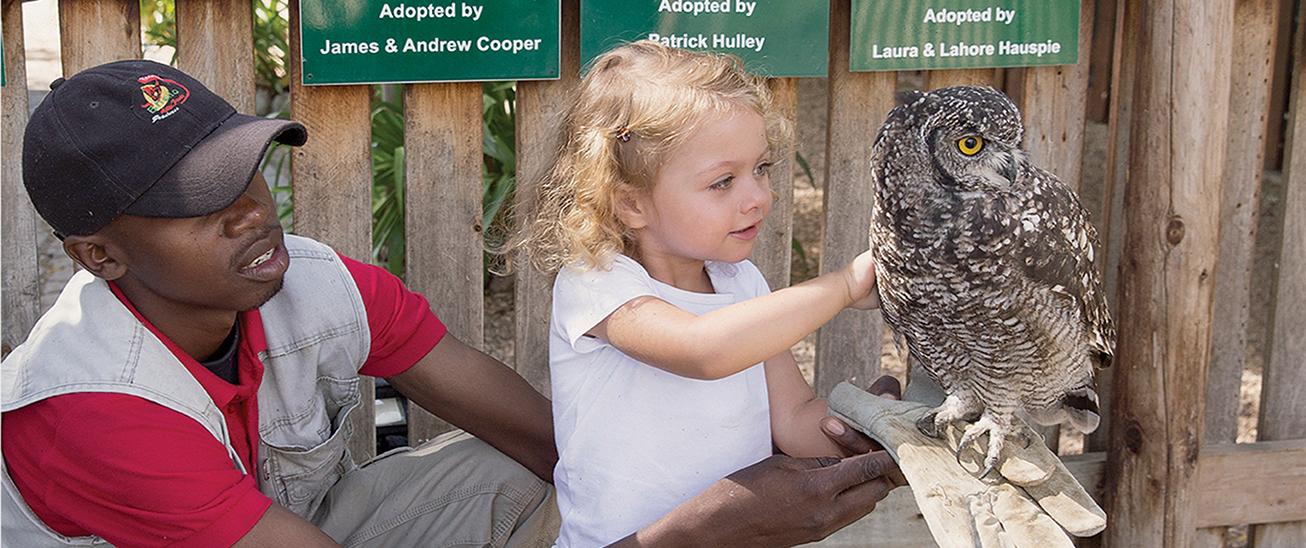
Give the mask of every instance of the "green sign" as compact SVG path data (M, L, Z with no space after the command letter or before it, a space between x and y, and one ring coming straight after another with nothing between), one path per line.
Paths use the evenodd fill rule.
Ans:
M826 76L828 69L829 6L827 1L791 0L780 2L731 0L581 0L581 56L585 65L604 52L619 45L642 39L652 39L672 47L732 54L740 57L750 72L769 77L793 77Z
M850 66L853 71L906 70L1003 67L1073 64L1078 62L1080 0L852 0Z
M559 70L560 0L438 0L433 2L364 0L301 0L302 84L338 84L557 79Z

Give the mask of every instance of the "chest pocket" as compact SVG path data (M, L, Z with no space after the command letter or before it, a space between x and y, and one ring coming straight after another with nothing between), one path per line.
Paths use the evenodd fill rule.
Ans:
M344 474L357 468L347 447L353 433L350 418L361 403L359 369L368 356L371 340L365 307L350 273L334 252L321 244L288 234L285 241L292 265L286 274L283 289L260 309L268 348L259 354L264 366L263 380L258 392L259 422L258 484L261 491L286 508L310 520L329 490Z
M259 480L260 490L281 505L309 520L320 505L327 492L344 474L357 468L348 449L349 440L353 433L350 417L360 404L359 378L339 379L319 376L312 400L282 416L261 426L259 456L260 463Z

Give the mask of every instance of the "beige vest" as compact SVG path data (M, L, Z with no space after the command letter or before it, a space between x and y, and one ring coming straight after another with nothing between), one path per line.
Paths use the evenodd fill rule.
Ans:
M283 289L260 309L269 349L258 354L266 369L258 392L259 428L258 471L245 470L232 447L223 414L183 364L113 295L107 283L83 271L73 276L50 311L39 320L27 339L0 364L0 410L7 412L56 395L80 392L110 392L134 395L173 409L197 421L226 446L236 468L256 475L260 491L306 519L312 518L327 491L345 473L356 468L346 445L352 431L348 415L360 405L359 370L369 354L370 340L366 311L352 276L333 250L312 240L287 234L285 244L292 258ZM103 545L108 543L96 537L66 537L55 532L34 516L4 469L0 548L22 548Z

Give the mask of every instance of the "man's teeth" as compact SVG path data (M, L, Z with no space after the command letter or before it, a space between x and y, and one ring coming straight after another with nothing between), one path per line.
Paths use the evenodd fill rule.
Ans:
M272 257L275 251L275 247L274 247L258 257L253 260L246 268L253 268L258 266L262 264L268 260Z

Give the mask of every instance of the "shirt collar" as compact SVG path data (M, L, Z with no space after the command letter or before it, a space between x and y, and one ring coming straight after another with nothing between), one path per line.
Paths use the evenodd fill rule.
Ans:
M225 381L210 371L183 351L173 342L142 316L114 282L110 281L108 285L120 302L160 341L164 344L202 386L212 399L220 408L239 398L244 399L256 393L262 379L263 365L257 357L258 353L265 351L267 347L261 316L257 309L238 313L237 321L241 322L241 339L239 343L239 378L245 381L240 385L234 385Z

